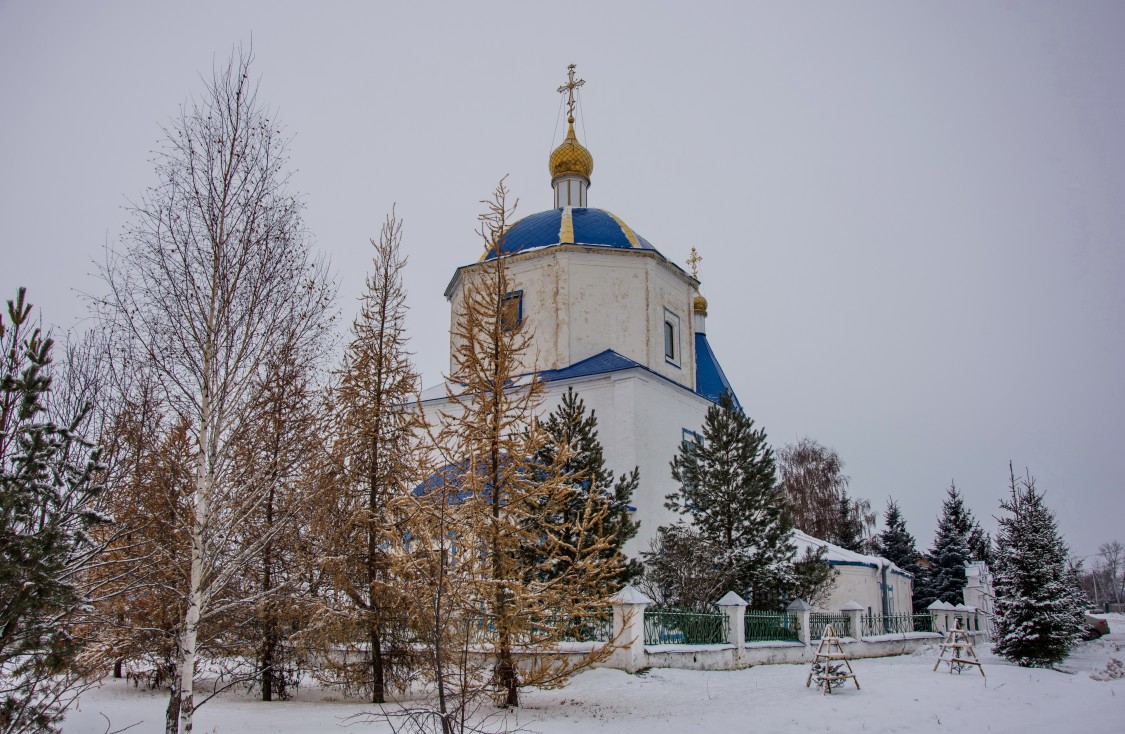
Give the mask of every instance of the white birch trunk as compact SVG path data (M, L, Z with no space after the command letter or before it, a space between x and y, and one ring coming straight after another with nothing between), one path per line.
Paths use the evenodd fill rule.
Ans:
M193 699L193 687L198 633L203 601L203 571L205 536L209 507L211 483L207 465L208 426L210 418L210 404L205 394L202 409L202 425L199 442L200 450L197 460L195 484L195 507L191 536L191 566L185 618L181 644L180 679L180 734L191 734L194 704Z

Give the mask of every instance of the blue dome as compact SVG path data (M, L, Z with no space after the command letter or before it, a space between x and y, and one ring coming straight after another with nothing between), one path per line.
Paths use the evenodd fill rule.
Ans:
M507 255L535 249L567 244L624 249L636 249L656 251L652 245L612 213L596 208L567 207L550 210L530 215L514 223L500 239L500 246ZM496 253L494 249L489 251L486 259L494 258Z

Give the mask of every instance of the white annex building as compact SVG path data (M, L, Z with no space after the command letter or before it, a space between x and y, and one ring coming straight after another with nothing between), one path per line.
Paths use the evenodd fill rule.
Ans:
M568 130L565 139L548 158L554 207L519 219L501 238L498 245L507 255L510 306L532 336L521 373L537 371L545 387L542 413L551 412L571 387L596 415L606 466L618 476L638 466L641 482L633 497L633 519L640 522L639 532L623 549L633 558L648 549L658 527L680 519L664 507L665 496L680 489L671 477L670 463L684 440L701 429L707 409L726 391L739 402L712 349L706 329L707 301L700 293L694 248L691 274L665 257L658 249L612 212L587 206L594 158L578 140L574 130L574 90L584 82L575 80L572 65L569 80L559 91L568 93ZM457 269L445 291L453 315L458 313L468 272L480 264L471 262ZM448 402L444 384L423 391L422 406L430 419ZM877 589L873 601L856 600L881 609ZM909 610L909 595L899 608ZM497 257L492 250L481 261Z

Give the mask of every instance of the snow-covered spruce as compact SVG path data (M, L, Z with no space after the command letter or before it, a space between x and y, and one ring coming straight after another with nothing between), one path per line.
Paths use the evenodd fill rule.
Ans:
M1068 550L1059 533L1054 515L1045 505L1032 477L1017 481L1010 470L1010 498L1001 503L1001 508L1011 515L999 520L999 534L997 539L996 608L996 643L992 649L996 653L1024 667L1047 667L1062 661L1078 640L1082 629L1083 615L1080 592L1066 566Z

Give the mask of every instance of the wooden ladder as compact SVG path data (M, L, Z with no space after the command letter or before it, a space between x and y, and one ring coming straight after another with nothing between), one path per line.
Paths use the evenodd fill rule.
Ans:
M982 665L976 655L973 644L970 640L966 631L961 628L959 619L954 627L948 634L941 646L941 653L933 669L935 672L942 663L948 664L950 675L954 672L960 673L964 670L974 666L985 676ZM946 657L947 651L950 656Z
M831 692L833 686L839 687L848 679L852 679L858 690L860 685L847 657L843 651L839 638L836 633L833 625L829 624L825 629L821 639L809 674L806 681L806 687L810 687L811 683L815 680L822 693L827 694Z

